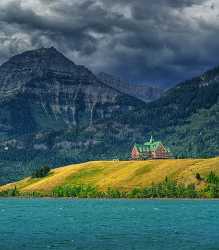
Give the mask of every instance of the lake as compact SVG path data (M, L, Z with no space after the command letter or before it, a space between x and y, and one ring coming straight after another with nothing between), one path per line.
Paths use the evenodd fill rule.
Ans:
M175 200L82 200L60 199L0 199L0 250L42 250L47 249L66 250L70 249L75 250L162 250L168 249L175 250L190 250L195 249L202 250L214 250L219 249L219 201Z

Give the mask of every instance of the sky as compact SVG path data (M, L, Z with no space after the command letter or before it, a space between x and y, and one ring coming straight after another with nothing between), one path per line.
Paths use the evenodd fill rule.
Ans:
M104 72L112 74L132 83L142 83L167 87L171 86L186 79L189 79L202 73L206 70L219 65L219 58L218 54L219 48L219 0L88 0L0 0L0 63L4 62L14 55L23 51L52 46L58 49L77 64L85 65L95 73Z

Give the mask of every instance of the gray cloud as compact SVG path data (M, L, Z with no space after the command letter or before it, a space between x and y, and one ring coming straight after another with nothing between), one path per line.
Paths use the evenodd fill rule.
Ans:
M142 82L169 85L196 75L209 68L219 64L219 60L215 52L219 49L218 37L219 20L219 5L216 0L121 0L117 1L109 0L52 0L1 0L0 7L0 62L4 61L14 54L30 49L42 47L54 46L78 64L83 64L95 71L105 71L119 76L133 82Z

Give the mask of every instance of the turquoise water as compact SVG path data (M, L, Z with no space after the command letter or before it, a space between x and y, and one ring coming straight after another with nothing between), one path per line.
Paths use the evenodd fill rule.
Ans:
M50 249L65 250L69 249L86 250L162 250L168 249L175 250L190 250L195 249L202 250L214 250L219 249L219 201L189 201L165 200L161 201L155 200L80 200L50 199L0 199L0 250L39 250Z

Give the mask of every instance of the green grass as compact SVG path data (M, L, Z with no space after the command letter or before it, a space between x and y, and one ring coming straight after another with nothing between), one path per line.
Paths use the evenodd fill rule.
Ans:
M93 168L91 169L83 169L79 172L75 174L73 174L65 180L70 184L78 185L83 184L87 179L87 183L92 182L93 178L97 178L97 176L104 172L104 168Z

